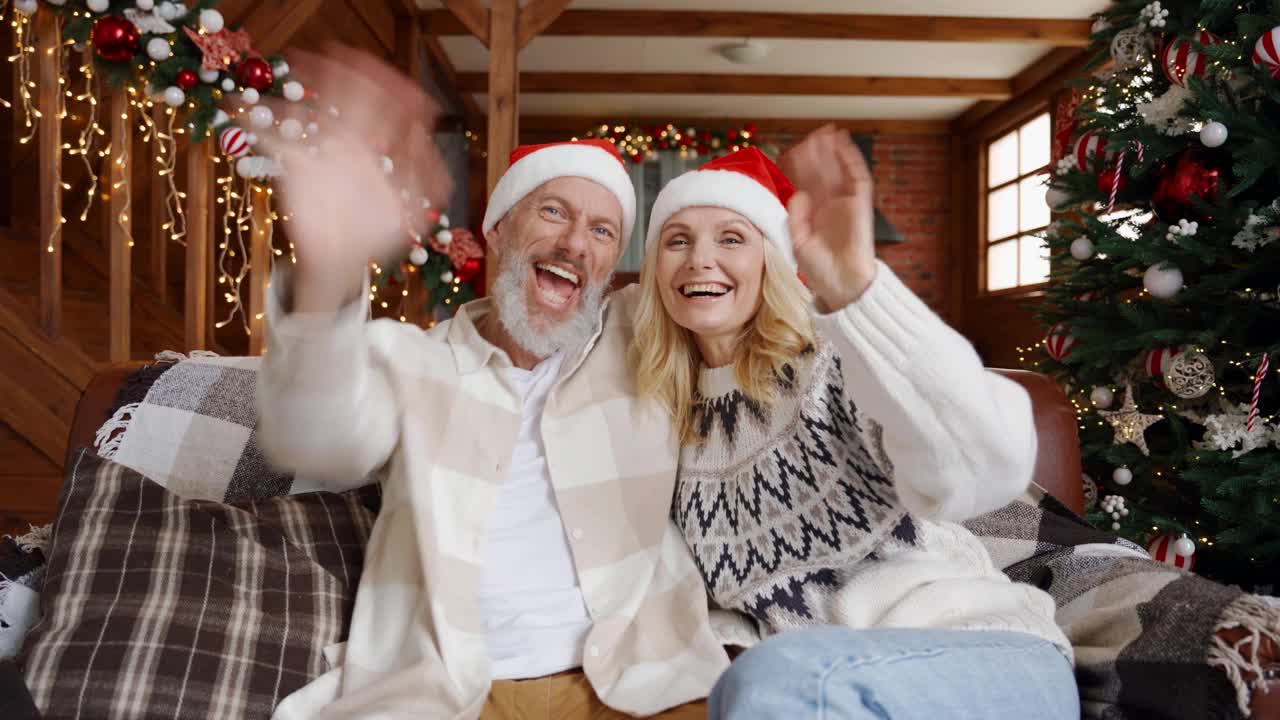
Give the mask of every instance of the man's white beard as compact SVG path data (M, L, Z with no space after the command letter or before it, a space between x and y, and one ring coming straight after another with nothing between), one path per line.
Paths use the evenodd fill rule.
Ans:
M531 255L503 255L492 290L498 319L514 341L532 355L544 359L561 350L583 347L596 331L603 297L611 276L602 283L594 284L587 280L585 270L580 273L586 284L580 290L581 295L575 313L563 321L538 323L550 326L540 329L535 327L526 302L529 282L536 282L527 271L532 265Z

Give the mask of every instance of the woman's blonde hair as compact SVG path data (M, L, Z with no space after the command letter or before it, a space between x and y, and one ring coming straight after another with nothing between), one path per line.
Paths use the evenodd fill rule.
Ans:
M775 386L774 377L815 341L810 308L811 296L781 251L761 234L765 252L761 299L752 318L743 329L734 363L737 382L747 398L766 406L772 402ZM672 414L682 443L694 442L693 404L701 358L692 333L675 322L667 312L662 302L656 268L660 242L656 239L648 243L640 275L641 295L629 357L640 395L655 395Z

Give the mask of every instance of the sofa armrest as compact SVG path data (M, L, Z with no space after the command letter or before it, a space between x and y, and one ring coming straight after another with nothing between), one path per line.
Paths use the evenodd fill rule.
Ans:
M1080 514L1084 513L1084 499L1077 419L1074 409L1059 384L1046 375L1022 370L994 369L992 371L1021 384L1031 397L1034 419L1038 437L1038 446L1033 478L1035 482L1072 510Z

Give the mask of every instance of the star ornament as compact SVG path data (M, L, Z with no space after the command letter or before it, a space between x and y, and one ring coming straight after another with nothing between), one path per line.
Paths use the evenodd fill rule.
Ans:
M1163 415L1151 415L1138 412L1133 396L1133 390L1131 384L1126 384L1124 404L1118 411L1102 411L1098 413L1105 418L1113 427L1113 443L1117 445L1132 443L1145 455L1150 456L1144 433L1147 428L1164 419Z
M184 31L202 52L202 68L206 70L225 70L251 52L251 42L248 32L244 30L232 31L225 28L216 33L208 34L184 26Z

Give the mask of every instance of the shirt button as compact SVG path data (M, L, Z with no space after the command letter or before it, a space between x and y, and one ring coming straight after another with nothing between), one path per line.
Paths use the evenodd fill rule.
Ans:
M584 532L581 528L576 528L572 530L572 538L575 540L580 540L584 537Z
M598 645L592 645L589 649L590 655L593 657L600 657L600 650Z

